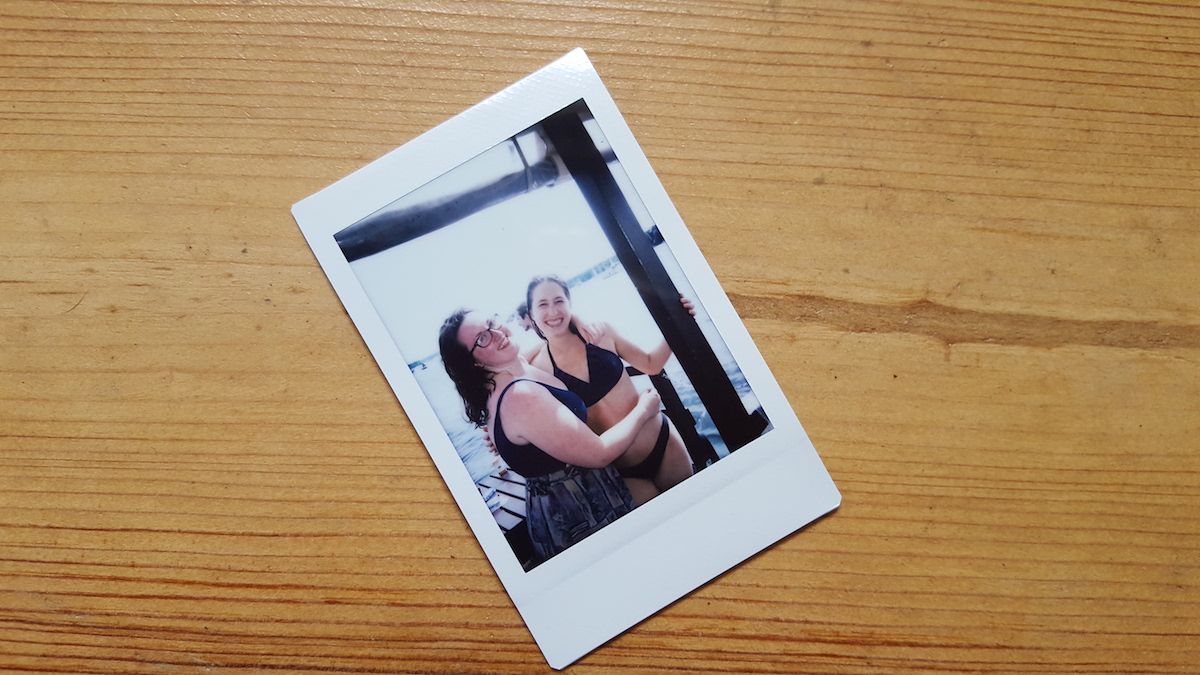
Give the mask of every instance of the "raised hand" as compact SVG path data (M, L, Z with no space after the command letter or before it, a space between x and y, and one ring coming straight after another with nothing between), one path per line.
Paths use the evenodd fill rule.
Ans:
M575 324L581 338L587 343L596 344L601 340L604 332L604 324L597 322L585 322L576 317Z
M681 306L685 308L693 318L696 316L696 313L694 305L689 299L685 297L683 293L679 293Z

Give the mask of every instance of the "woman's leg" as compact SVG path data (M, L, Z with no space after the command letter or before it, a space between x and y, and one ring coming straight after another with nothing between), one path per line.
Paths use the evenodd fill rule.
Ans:
M635 507L643 504L660 494L658 489L653 481L647 479L628 477L622 476L624 481L633 498L633 502Z
M680 435L673 425L667 420L670 425L670 431L663 460L655 478L655 484L660 492L664 491L693 475L693 466L691 458Z
M693 470L690 456L678 432L665 414L661 414L659 418L653 420L645 426L654 425L653 431L654 441L651 448L647 453L644 443L639 444L636 463L622 465L622 461L629 462L633 449L617 461L618 470L627 483L631 479L645 479L652 482L659 494L692 475Z

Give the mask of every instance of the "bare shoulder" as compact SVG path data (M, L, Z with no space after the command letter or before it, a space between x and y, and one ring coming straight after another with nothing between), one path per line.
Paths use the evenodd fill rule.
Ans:
M544 386L534 380L522 379L512 383L504 395L504 403L506 408L510 406L523 407L534 405L540 405L548 399L553 400L549 395Z
M510 440L514 436L524 436L543 426L550 420L554 419L561 405L540 382L532 380L518 380L511 385L498 405L502 405L506 431L510 431Z
M545 359L546 350L546 346L544 342L538 342L538 343L527 348L523 351L521 355L525 360L528 363L535 365L535 361L541 359Z

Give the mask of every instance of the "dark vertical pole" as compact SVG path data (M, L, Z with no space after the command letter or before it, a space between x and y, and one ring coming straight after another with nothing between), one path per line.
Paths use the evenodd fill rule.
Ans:
M655 321L697 392L728 448L734 451L758 437L766 427L768 420L761 414L748 414L719 361L693 317L681 306L678 291L633 212L574 108L568 108L542 121L543 129L579 187Z
M656 375L650 375L649 378L662 400L664 411L674 424L681 437L697 471L719 460L719 456L708 439L700 435L696 427L696 421L692 414L683 404L672 382L664 371Z

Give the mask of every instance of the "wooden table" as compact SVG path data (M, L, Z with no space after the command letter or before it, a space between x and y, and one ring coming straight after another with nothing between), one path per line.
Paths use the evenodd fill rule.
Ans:
M364 672L534 673L548 670L290 216L288 206L577 46L586 47L845 495L841 509L687 597L576 664L574 672L912 673L1200 673L1200 8L1194 2L865 0L622 2L363 2L7 0L0 9L0 393L0 670L31 673Z

